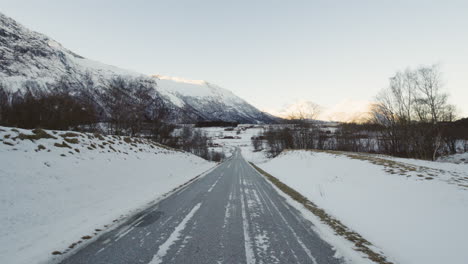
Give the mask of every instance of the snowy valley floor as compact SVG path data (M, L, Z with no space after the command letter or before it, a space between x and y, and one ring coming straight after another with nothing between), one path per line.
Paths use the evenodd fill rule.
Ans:
M190 154L169 149L145 140L113 136L106 136L68 132L14 129L0 126L0 217L0 263L39 263L48 262L54 251L65 251L69 247L75 247L77 242L89 240L122 220L127 216L147 206L171 190L215 166L216 165Z
M67 252L69 247L77 247L116 227L130 216L153 204L177 187L217 165L190 154L174 150L142 139L58 131L27 130L0 127L0 211L0 263L48 263L54 251ZM403 264L468 263L468 228L468 163L432 162L358 153L313 151L285 151L274 159L267 159L264 151L254 153L250 140L264 129L260 126L245 126L239 130L227 131L223 128L208 128L204 129L213 140L213 149L231 155L239 147L245 158L298 192L348 228L372 243L372 249L385 255L390 262ZM358 263L368 263L352 249L353 245L333 232L327 225L292 199L287 200L315 225L313 229L347 258Z
M259 167L294 189L348 227L361 235L379 249L394 262L411 264L422 263L428 264L445 263L461 264L468 262L468 244L466 240L468 233L466 226L468 222L468 164L458 164L424 161L354 153L313 151L285 151L277 157L265 163L257 164Z

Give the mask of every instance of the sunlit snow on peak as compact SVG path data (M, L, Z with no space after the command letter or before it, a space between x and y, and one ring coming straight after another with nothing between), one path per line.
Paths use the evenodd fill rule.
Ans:
M169 80L181 83L193 84L198 85L202 85L206 84L206 81L202 80L189 80L184 78L167 76L161 75L154 75L151 77L155 77L161 80Z
M357 100L345 99L329 107L318 107L319 110L314 119L326 121L349 122L363 122L369 119L372 102L364 100ZM281 109L263 109L264 111L276 116L284 118L289 118L295 116L299 112L303 112L306 116L309 112L317 110L317 104L310 101L300 100L293 103L284 105Z

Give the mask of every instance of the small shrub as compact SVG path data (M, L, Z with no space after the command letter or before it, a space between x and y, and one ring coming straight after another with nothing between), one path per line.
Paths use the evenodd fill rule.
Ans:
M81 239L87 240L93 238L91 236L87 235L80 238L83 238Z
M12 129L11 130L11 131L19 133L19 130L18 130L14 128Z
M61 255L63 254L59 251L54 251L53 250L52 255Z
M59 156L66 157L66 155L64 154L62 154Z
M80 150L76 148L75 149L74 148L75 152L80 153Z
M126 137L122 140L124 140L124 142L128 143L132 143L132 141L130 137Z
M47 148L43 145L42 144L38 145L37 150L37 151L44 150Z
M11 135L9 134L5 134L7 135L4 135L5 140L6 139L10 138Z

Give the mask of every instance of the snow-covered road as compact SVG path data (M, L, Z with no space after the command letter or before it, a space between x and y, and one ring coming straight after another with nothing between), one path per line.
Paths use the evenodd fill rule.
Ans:
M246 162L238 149L234 155L208 174L163 200L153 207L142 212L112 231L103 235L95 241L62 261L63 264L74 263L236 263L341 263L333 247L324 241L313 231L312 224L295 209L260 175Z

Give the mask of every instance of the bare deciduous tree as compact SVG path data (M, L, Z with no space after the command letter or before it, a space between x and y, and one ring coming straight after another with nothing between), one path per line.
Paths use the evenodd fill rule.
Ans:
M390 80L390 84L388 88L381 91L377 97L377 102L373 108L374 122L382 125L387 128L382 136L381 141L383 146L394 155L401 155L408 156L415 155L419 158L430 158L435 159L441 145L441 132L439 122L453 120L455 108L447 102L448 96L443 90L443 83L440 70L437 65L425 67L420 67L415 70L408 69L404 72L397 72Z

